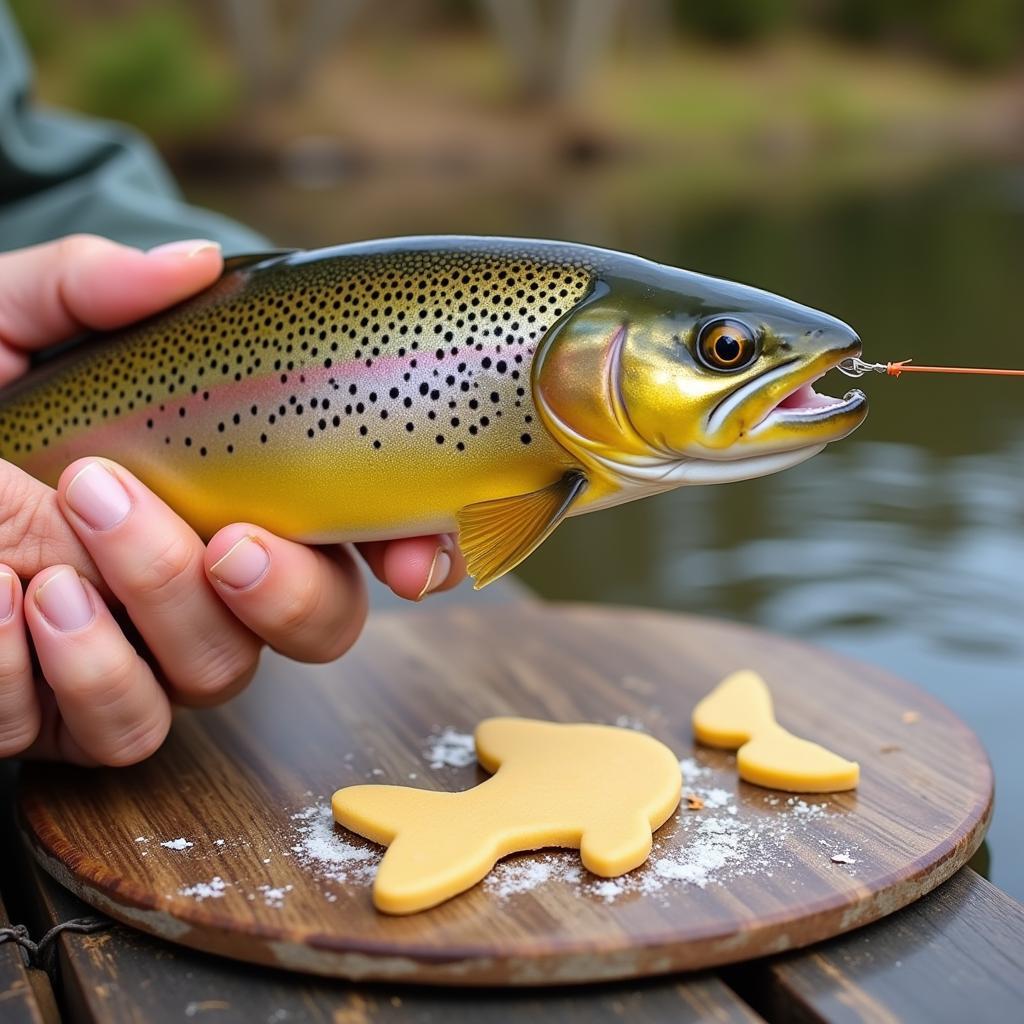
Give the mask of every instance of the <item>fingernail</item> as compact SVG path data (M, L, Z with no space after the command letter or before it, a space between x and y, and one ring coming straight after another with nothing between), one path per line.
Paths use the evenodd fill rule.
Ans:
M95 530L104 531L111 529L126 518L132 507L131 499L119 480L102 463L92 462L79 471L68 486L66 493L66 499L71 508Z
M15 579L12 573L5 572L0 572L0 622L5 622L12 616L14 605L14 585Z
M253 585L263 576L269 567L270 559L269 552L255 537L245 536L233 545L226 554L210 568L211 574L219 581L236 589L244 589Z
M161 255L180 256L187 259L212 251L220 252L221 247L219 243L204 239L190 239L164 243L148 250L146 255Z
M53 575L35 591L35 601L44 618L56 629L67 632L81 629L92 620L94 612L90 599L77 573L72 568L63 568Z
M418 601L441 586L447 579L451 570L451 559L442 537L442 542L435 552L428 578L424 587L418 596Z

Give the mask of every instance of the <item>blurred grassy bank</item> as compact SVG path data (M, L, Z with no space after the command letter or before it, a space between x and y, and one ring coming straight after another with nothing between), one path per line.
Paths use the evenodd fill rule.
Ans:
M1024 71L1012 61L982 75L923 51L854 44L797 26L731 47L679 32L610 47L570 95L526 100L517 86L515 65L487 32L461 23L394 30L376 23L344 40L305 71L300 88L254 91L237 54L209 9L161 4L115 4L114 15L83 17L77 4L17 3L37 55L39 96L47 102L133 123L154 137L174 163L204 175L257 176L282 170L317 183L366 171L458 179L469 171L500 181L567 166L640 161L732 187L773 167L813 159L843 176L856 168L1024 149Z

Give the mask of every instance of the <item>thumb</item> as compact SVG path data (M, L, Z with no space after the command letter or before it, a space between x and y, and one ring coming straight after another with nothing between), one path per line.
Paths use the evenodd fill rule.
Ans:
M220 248L214 241L196 240L173 242L145 252L95 236L79 235L0 255L0 384L15 378L27 369L29 352L65 341L86 329L108 329L126 324L166 308L214 282L222 270Z

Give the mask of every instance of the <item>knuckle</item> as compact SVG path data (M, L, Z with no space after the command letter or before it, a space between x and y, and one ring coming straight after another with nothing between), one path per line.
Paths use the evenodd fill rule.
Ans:
M110 767L125 767L144 760L156 753L165 740L169 730L169 716L155 715L149 720L140 722L125 731L100 758L101 762Z
M4 697L9 694L19 692L25 687L25 683L30 677L30 668L29 653L20 638L16 644L9 641L0 644L0 716L4 710Z
M51 684L61 695L88 704L90 711L100 713L113 708L125 698L137 682L141 660L132 647L126 642L115 644L105 644L86 650L80 648L72 670L67 671L60 680L51 679Z
M314 610L322 606L322 599L316 603L305 622L304 628L294 630L289 634L279 632L275 646L280 653L310 663L327 663L340 657L352 647L362 630L367 612L367 596L362 581L358 579L356 587L350 593L347 600L338 603L339 612L330 616L327 622L318 623L316 629L312 628L314 620L321 617Z
M126 584L137 596L151 603L160 604L173 599L185 588L189 590L203 577L201 548L187 537L177 532L165 540L149 557L139 560Z
M21 645L3 644L0 648L0 757L10 757L28 748L38 737L40 726L40 710L35 696L27 650L19 649Z
M225 644L215 650L207 650L199 663L187 677L187 687L190 697L204 704L216 702L220 699L226 699L247 685L255 674L259 663L260 645L254 638L249 642Z
M316 571L295 579L295 583L282 598L275 617L274 633L280 638L289 640L297 638L310 631L318 619L322 601L323 585L321 572Z
M358 637L363 625L362 619L345 622L337 632L333 633L319 650L314 652L306 660L313 662L331 662L345 654L353 645Z
M27 750L37 739L40 731L40 717L36 708L24 708L16 715L5 717L0 716L0 758L13 757Z

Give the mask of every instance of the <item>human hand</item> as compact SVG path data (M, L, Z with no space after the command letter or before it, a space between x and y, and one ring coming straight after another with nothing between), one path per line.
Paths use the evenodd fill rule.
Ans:
M69 465L55 490L0 461L0 757L17 755L116 765L138 762L159 748L169 728L172 703L205 707L237 694L253 676L264 643L301 661L330 661L352 646L366 618L366 596L361 574L348 546L313 548L290 542L248 523L223 528L207 545L161 500L121 466L93 457ZM147 316L209 285L222 267L218 246L198 241L173 243L145 253L101 239L83 236L0 255L0 385L26 371L31 353L90 329L110 329ZM465 566L451 538L432 536L359 546L373 573L401 596L412 599L458 584ZM148 652L142 658L129 636Z

